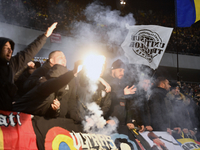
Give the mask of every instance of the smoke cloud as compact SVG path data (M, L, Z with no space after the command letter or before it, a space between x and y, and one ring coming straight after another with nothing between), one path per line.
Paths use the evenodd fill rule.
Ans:
M127 33L127 30L125 26L126 24L133 25L135 24L135 19L133 18L133 14L129 14L125 16L124 17L120 16L120 11L116 10L111 11L111 7L107 6L106 7L101 5L97 2L94 2L86 7L84 14L85 15L88 22L79 22L76 26L77 31L78 35L86 35L90 34L89 38L92 42L95 38L98 42L98 38L105 39L107 44L113 44L120 45L123 41ZM89 33L87 34L82 34L85 32L85 33Z
M116 10L111 10L111 7L107 6L104 6L97 2L92 2L94 3L89 4L83 12L85 17L86 17L85 21L74 21L72 25L73 27L72 31L71 32L74 38L71 42L67 44L67 48L66 53L67 53L73 50L74 54L75 54L73 58L75 60L80 59L85 54L90 51L96 52L100 54L102 54L107 57L108 62L106 63L110 64L116 57L124 57L123 55L123 51L120 46L129 30L126 29L126 24L133 25L135 24L135 19L133 18L133 14L129 14L125 16L124 17L120 16L120 11ZM69 41L68 38L67 41Z
M87 133L92 133L101 134L110 135L115 132L116 132L116 129L118 125L118 121L117 118L113 117L110 118L110 119L115 121L115 124L113 125L106 124L106 121L102 116L103 113L100 107L94 102L90 103L87 103L87 107L90 111L91 113L92 114L85 117L86 121L83 121L84 129Z
M84 131L88 133L92 133L109 135L114 132L115 132L118 125L118 120L115 118L109 118L115 121L115 124L113 125L106 124L106 121L103 116L103 112L100 107L99 105L98 105L94 102L92 102L92 98L93 94L97 91L98 87L97 85L99 82L100 81L96 81L88 79L88 83L89 83L87 87L85 98L84 97L80 97L81 101L83 101L86 105L86 109L87 107L88 112L85 117L85 119L82 123L84 127Z

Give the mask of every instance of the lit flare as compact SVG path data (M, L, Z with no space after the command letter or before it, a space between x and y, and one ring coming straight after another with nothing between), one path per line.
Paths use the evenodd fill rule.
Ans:
M97 55L92 54L88 55L84 60L84 63L83 64L85 68L86 72L86 76L92 80L98 80L98 79L100 76L102 72L103 67L105 63L106 58L104 57L106 56L101 55Z

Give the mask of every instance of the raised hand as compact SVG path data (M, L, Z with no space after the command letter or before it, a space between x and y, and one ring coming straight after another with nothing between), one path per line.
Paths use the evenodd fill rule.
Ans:
M124 89L124 95L135 94L135 93L137 89L138 88L134 88L134 85L129 88L129 86L126 86Z
M49 27L48 28L44 35L47 37L49 37L52 33L55 28L56 28L57 24L57 22L54 23Z

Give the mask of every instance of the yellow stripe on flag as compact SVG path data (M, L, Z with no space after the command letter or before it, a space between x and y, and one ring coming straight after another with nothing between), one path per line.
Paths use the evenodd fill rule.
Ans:
M0 150L4 150L4 145L3 132L0 126Z
M200 19L200 0L194 0L195 7L196 13L196 18L195 22L199 21Z

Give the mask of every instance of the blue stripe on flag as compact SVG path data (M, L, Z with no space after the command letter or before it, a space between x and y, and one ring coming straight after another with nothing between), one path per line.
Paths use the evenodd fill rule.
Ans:
M179 27L190 27L194 22L195 24L196 16L195 5L194 0L176 0L176 26Z

